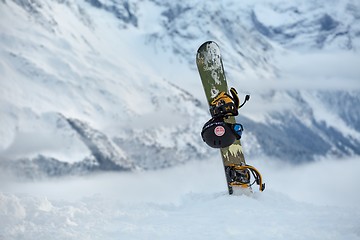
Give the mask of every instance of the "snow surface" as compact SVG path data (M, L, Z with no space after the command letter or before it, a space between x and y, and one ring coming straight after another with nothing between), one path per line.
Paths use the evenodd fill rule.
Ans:
M221 161L214 159L207 161L195 162L165 170L120 174L114 173L88 177L78 177L35 182L18 182L3 178L0 185L0 239L178 239L334 239L360 239L360 208L358 204L360 200L357 184L360 180L358 172L360 165L359 159L351 159L340 161L330 159L297 167L286 165L280 161L260 159L253 162L263 174L268 189L261 193L256 190L252 196L231 196L227 195Z

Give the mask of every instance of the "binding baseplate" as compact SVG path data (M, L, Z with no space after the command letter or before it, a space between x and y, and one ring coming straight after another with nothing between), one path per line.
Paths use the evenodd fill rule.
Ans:
M254 167L250 165L238 165L232 164L228 166L226 166L226 173L227 175L229 188L233 189L231 188L234 186L238 186L244 188L249 188L256 183L259 187L259 191L264 191L265 187L265 183L262 182L262 177L259 171ZM250 176L250 172L254 179L253 183L250 181L251 177Z

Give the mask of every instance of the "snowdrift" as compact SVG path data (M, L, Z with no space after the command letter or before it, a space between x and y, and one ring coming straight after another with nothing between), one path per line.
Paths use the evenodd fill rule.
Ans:
M353 184L360 180L354 169L359 169L360 161L354 159L341 162L331 161L313 163L299 167L279 166L280 162L256 162L263 172L267 185L266 191L262 193L256 192L251 196L227 196L225 182L220 161L193 162L176 168L142 173L116 173L87 178L77 178L39 182L2 182L0 193L0 239L7 239L288 239L360 239L360 209L357 205L360 199L359 193L355 191Z

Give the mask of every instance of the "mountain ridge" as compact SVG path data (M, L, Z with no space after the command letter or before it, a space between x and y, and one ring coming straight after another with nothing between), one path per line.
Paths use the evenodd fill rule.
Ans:
M277 5L271 2L256 4L251 3L228 5L232 2L194 4L190 1L175 3L171 1L61 1L30 2L17 0L1 2L1 53L0 71L3 77L1 84L1 105L2 111L0 164L7 169L17 162L32 161L42 165L49 157L49 163L64 162L76 167L84 163L84 169L130 170L163 168L198 159L206 159L216 153L203 145L199 132L209 116L194 61L196 49L204 40L213 39L220 44L229 85L238 89L240 94L251 93L251 101L242 110L238 119L245 127L243 138L244 151L249 158L259 155L277 157L290 162L307 162L322 156L331 155L341 158L345 156L360 155L360 112L351 107L360 104L358 79L359 73L354 62L360 58L357 52L360 41L360 18L356 13L359 4L350 0L339 5L339 9L328 7L323 9L314 3ZM91 132L103 139L102 143L90 140ZM104 141L112 150L99 151ZM345 53L342 61L336 60L336 53ZM338 64L347 71L337 71L332 67ZM308 69L297 69L297 63L304 65ZM344 68L346 59L353 60ZM351 43L351 48L345 43L347 38ZM294 32L294 37L283 37ZM345 28L349 29L346 34L341 34ZM317 68L313 63L324 65Z

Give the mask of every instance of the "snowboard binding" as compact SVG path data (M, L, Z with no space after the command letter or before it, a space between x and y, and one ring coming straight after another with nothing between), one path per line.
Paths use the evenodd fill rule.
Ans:
M240 104L237 92L233 87L230 90L231 95L225 92L220 92L214 99L210 104L210 112L212 117L204 126L202 130L201 134L203 141L213 148L222 148L227 147L234 143L234 141L240 139L242 134L243 128L242 124L237 123L233 124L225 121L229 116L238 116L238 109L240 108L249 100L250 96L246 94L245 100L240 106Z
M259 185L259 190L264 192L265 188L265 183L262 182L262 177L260 173L255 167L248 165L237 165L233 164L225 167L225 171L228 183L229 191L232 192L234 186L239 186L243 188L251 188L251 186L255 184ZM254 180L251 184L250 178L251 180L251 175L253 176Z
M230 91L231 95L225 92L220 92L214 99L210 104L210 112L212 117L216 117L221 116L221 117L230 116L237 116L238 114L239 101L237 93L235 89L231 87Z

